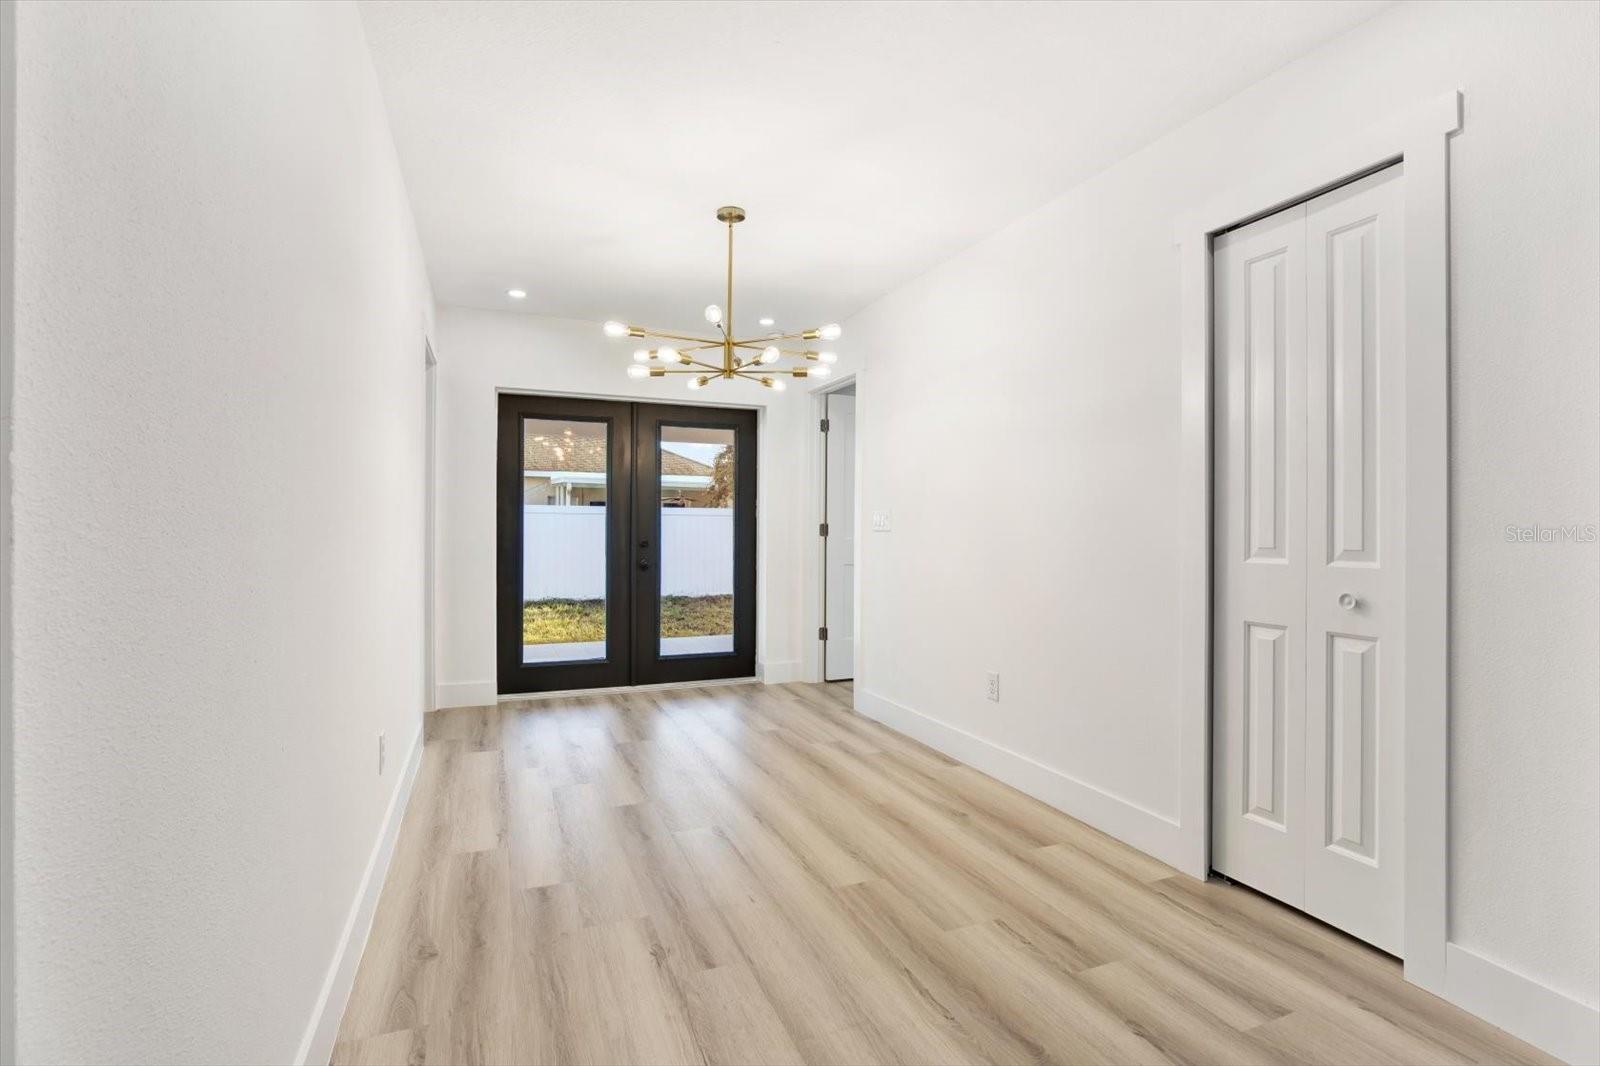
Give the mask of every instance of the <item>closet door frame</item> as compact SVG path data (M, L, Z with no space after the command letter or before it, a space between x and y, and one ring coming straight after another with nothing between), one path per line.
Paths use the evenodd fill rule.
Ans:
M1181 487L1173 515L1180 531L1179 644L1180 775L1177 819L1134 823L1127 836L1190 875L1204 879L1210 870L1212 634L1212 237L1395 163L1404 162L1405 306L1404 407L1405 549L1404 809L1408 829L1404 889L1404 970L1407 980L1442 994L1447 991L1448 633L1448 137L1461 128L1461 93L1453 90L1352 136L1328 138L1317 151L1260 159L1259 173L1175 221L1181 276Z

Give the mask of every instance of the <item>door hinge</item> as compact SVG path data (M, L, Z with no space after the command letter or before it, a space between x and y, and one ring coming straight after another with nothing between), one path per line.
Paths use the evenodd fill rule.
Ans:
M819 627L818 634L818 639L824 641L828 640L828 628L825 626Z
M820 419L820 431L823 433L828 433L830 429L830 420L826 418Z
M824 537L829 537L829 524L825 522L819 524L819 536Z

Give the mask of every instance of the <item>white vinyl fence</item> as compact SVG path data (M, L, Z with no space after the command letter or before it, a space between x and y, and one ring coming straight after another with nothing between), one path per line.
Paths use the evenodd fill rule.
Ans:
M605 593L605 507L524 505L523 599L601 599ZM733 530L731 508L663 508L661 520L660 571L663 595L706 596L733 593Z

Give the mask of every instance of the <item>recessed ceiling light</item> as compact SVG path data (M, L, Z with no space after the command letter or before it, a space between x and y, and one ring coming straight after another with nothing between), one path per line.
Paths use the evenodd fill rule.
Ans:
M526 298L527 294L525 290L513 288L508 290L506 294L509 298L520 300Z
M764 327L769 327L775 325L775 320L770 317L763 317L758 320L760 325Z

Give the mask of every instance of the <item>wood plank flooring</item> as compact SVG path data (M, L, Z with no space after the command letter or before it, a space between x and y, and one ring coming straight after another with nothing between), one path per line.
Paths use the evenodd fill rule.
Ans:
M1397 962L1246 889L1197 881L852 711L849 685L711 686L438 712L429 716L423 761L333 1058L339 1064L906 1063L1534 1063L1555 1061L1402 980Z

